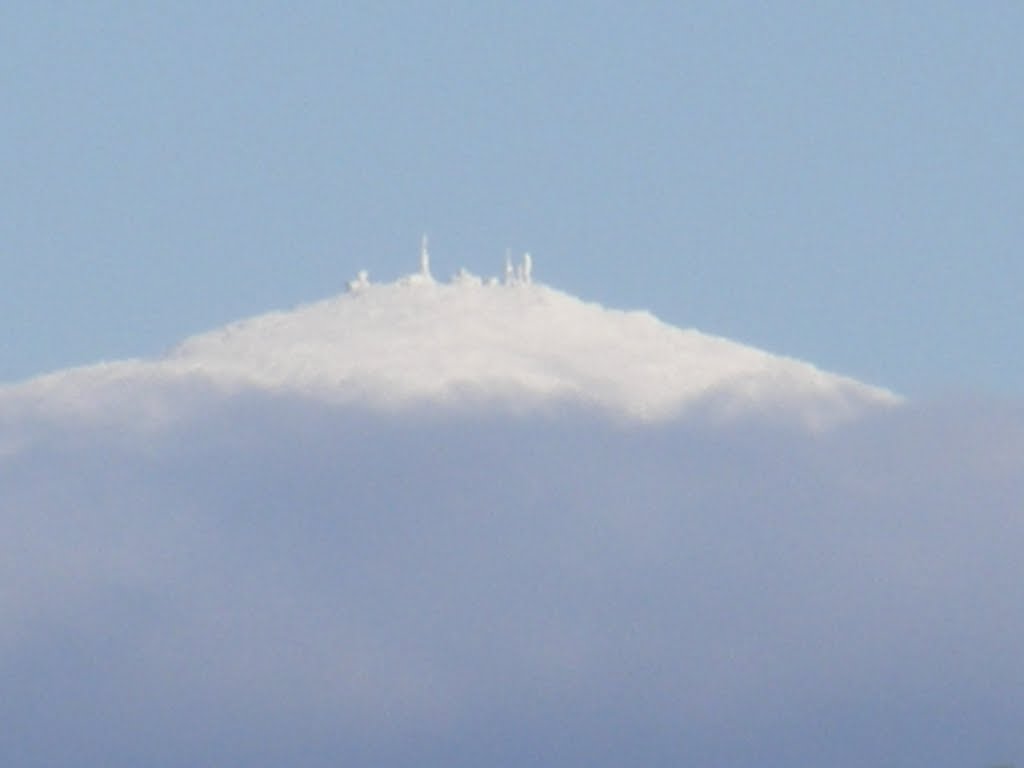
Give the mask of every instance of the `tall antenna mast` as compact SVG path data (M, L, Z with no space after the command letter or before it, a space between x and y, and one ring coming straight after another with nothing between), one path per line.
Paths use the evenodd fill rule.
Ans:
M430 277L429 255L428 248L428 236L424 233L421 240L420 259L420 271L422 276L426 277Z

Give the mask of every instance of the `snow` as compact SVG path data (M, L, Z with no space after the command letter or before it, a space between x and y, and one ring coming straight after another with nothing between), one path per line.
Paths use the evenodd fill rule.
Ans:
M624 420L648 422L701 413L732 419L748 414L775 415L816 429L849 419L864 410L899 402L892 393L819 370L810 365L692 330L672 327L646 312L608 309L532 281L532 261L527 254L520 266L507 265L505 282L481 279L463 270L446 284L431 277L425 239L418 272L391 283L371 283L365 271L348 284L349 292L285 312L272 312L189 338L164 357L150 361L128 361L65 371L0 390L0 400L30 400L40 407L102 412L116 402L122 410L128 401L148 419L172 418L153 385L196 379L226 392L252 388L389 410L489 400L524 407L562 401L599 409Z

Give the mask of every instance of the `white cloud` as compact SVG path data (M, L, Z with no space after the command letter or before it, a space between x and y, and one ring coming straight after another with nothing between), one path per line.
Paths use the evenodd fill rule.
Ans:
M1024 540L1024 419L1018 409L960 405L892 411L828 435L812 436L748 422L727 427L683 423L625 428L586 414L433 413L414 419L329 408L302 399L256 395L220 399L207 396L194 418L144 433L26 419L4 430L24 447L0 459L3 597L0 601L0 676L5 681L3 761L60 765L184 765L208 760L249 765L369 763L394 765L867 764L975 765L1018 757L1023 747L1016 708L1024 614L1018 598Z

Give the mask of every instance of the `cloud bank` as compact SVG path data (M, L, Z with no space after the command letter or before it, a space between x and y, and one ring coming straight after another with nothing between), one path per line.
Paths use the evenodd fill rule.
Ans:
M820 436L749 422L728 427L695 422L624 428L587 413L424 412L414 420L262 394L215 399L207 395L190 418L151 431L29 418L5 424L1 450L0 629L0 761L20 766L373 765L414 766L607 765L986 765L1022 758L1020 693L1024 675L1021 553L1024 549L1024 410L1014 405L957 404L900 408Z

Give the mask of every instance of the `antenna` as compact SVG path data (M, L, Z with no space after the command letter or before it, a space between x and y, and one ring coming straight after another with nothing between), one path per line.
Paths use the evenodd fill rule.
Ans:
M522 274L524 282L528 283L532 283L532 258L530 253L526 252L523 257Z
M430 277L429 255L428 248L428 236L424 233L421 240L420 259L420 274L425 277Z
M505 283L508 284L515 282L515 275L511 259L511 249L506 249L505 270Z

